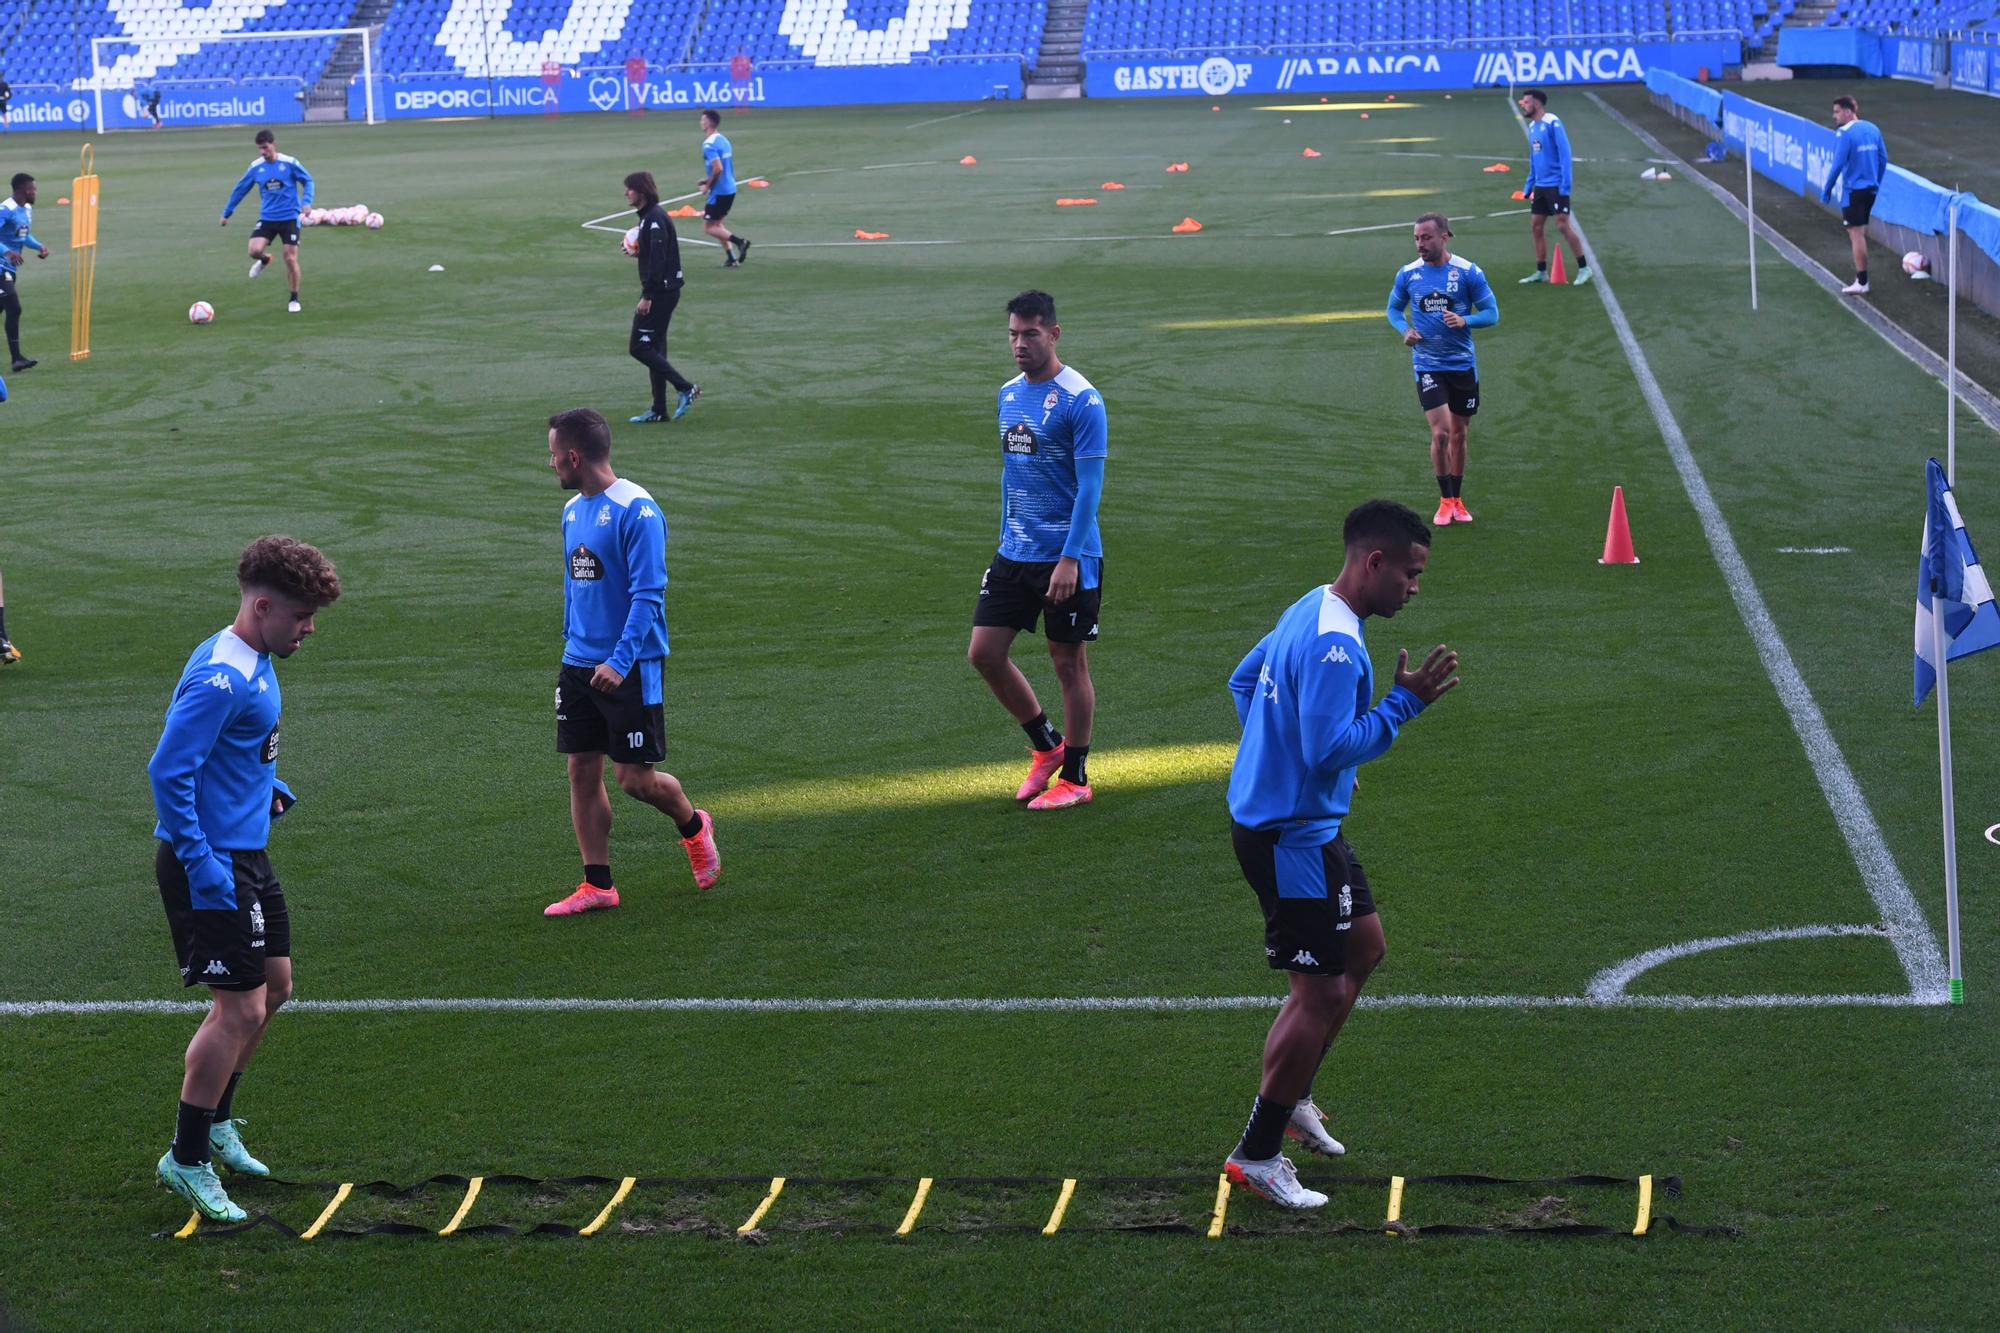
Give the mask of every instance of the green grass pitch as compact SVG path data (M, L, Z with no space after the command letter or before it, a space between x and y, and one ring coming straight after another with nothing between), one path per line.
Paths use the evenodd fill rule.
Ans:
M1323 1231L1237 1198L1222 1237L952 1229L1044 1218L1053 1197L940 1193L901 1241L907 1184L784 1195L759 1246L732 1238L767 1177L1209 1177L1241 1128L1269 1010L296 1012L280 1016L237 1101L253 1147L289 1179L411 1183L436 1173L753 1178L685 1197L639 1191L595 1238L161 1239L187 1212L152 1184L192 1018L122 1013L0 1015L0 1313L31 1328L268 1323L291 1327L1003 1325L1966 1326L1991 1299L1997 1237L1994 845L1999 663L1975 657L1953 671L1968 997L1963 1008L1816 1003L1911 989L1888 939L1860 933L1695 952L1639 975L1634 997L1788 997L1776 1007L1582 1006L1594 975L1651 950L1735 933L1880 920L1595 289L1514 286L1532 262L1517 187L1521 135L1496 92L1352 111L1281 99L766 112L732 118L753 259L734 273L682 223L688 279L670 350L705 396L677 425L615 428L615 464L663 502L670 524L669 766L717 819L725 882L698 896L666 822L614 795L621 911L554 923L539 912L578 877L548 707L559 644L558 490L544 461L546 415L582 403L621 419L644 406L645 372L623 352L635 275L598 219L636 166L680 194L698 172L692 116L287 129L327 203L367 202L389 226L307 233L303 315L285 314L282 278L244 279L245 223L214 220L251 151L246 130L116 136L98 146L105 201L92 357L66 364L62 259L26 265L28 371L0 412L0 563L22 663L0 674L0 1002L180 999L153 883L145 762L184 655L229 616L235 554L264 531L306 536L337 559L347 592L288 665L284 774L303 796L271 847L294 908L299 999L1276 997L1221 804L1235 724L1223 680L1286 603L1335 572L1340 514L1376 494L1428 507L1434 494L1406 354L1379 314L1415 212L1439 207L1499 291L1465 493L1478 523L1438 533L1420 598L1369 633L1380 678L1400 647L1456 646L1465 682L1366 772L1349 829L1382 903L1390 953L1317 1087L1357 1175L1681 1175L1686 1192L1654 1209L1743 1234L1564 1241L1331 1235L1385 1215L1377 1186L1336 1186ZM1933 713L1907 701L1923 457L1942 450L1943 390L1772 255L1750 316L1739 227L1699 189L1643 183L1644 148L1580 95L1565 95L1581 222L1752 577L1938 942L1944 937ZM1022 738L963 661L972 600L997 531L993 391L1010 375L1001 305L1028 285L1058 296L1068 359L1104 391L1112 424L1093 806L1042 820L1012 806ZM1454 1191L1413 1187L1402 1213L1413 1224L1632 1219L1620 1189ZM495 1185L465 1222L587 1221L608 1191ZM1963 416L1958 489L1973 536L2000 550L1993 439ZM1078 1191L1078 1225L1172 1217L1205 1231L1212 1187L1125 1202ZM7 155L42 179L44 238L61 238L74 139L26 136ZM356 1194L339 1221L446 1225L458 1193ZM1597 565L1612 487L1623 485L1642 565ZM238 1197L303 1229L325 1195L247 1184ZM1016 652L1053 705L1039 639Z

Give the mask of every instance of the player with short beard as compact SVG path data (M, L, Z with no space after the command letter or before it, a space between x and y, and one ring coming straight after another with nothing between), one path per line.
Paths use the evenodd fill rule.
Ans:
M1423 213L1414 224L1413 239L1419 258L1399 269L1387 304L1386 317L1410 349L1419 402L1430 429L1430 458L1441 496L1433 522L1438 526L1474 521L1462 499L1468 421L1478 411L1480 392L1471 329L1498 323L1497 301L1480 266L1450 253L1446 245L1452 234L1443 213Z
M246 1150L231 1114L238 1084L272 1017L292 994L291 936L287 903L265 850L271 822L298 799L276 775L281 699L272 659L288 659L315 630L315 614L341 595L335 567L317 549L290 537L269 535L250 544L238 562L239 606L234 622L198 645L183 669L148 769L158 819L155 870L184 986L207 985L212 1005L187 1048L174 1143L157 1164L158 1180L212 1220L235 1222L247 1216L224 1191L212 1158L239 1174L265 1177L270 1171Z

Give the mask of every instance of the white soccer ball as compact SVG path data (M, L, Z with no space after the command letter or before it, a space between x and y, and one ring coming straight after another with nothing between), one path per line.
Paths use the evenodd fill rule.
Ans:
M640 228L635 225L626 231L621 242L621 251L628 256L636 256L638 252L638 247Z
M211 304L205 301L197 301L191 305L188 311L188 320L195 325L204 325L212 321L215 313L214 308Z
M317 225L317 219L313 210L307 210L301 214L299 220L302 227L309 227Z
M341 209L343 225L355 225L359 223L364 215L359 209L353 206Z
M370 229L380 229L384 226L385 220L380 212L371 212L366 215L365 226Z
M1925 279L1929 277L1929 261L1921 252L1911 251L1902 256L1902 267L1904 272L1913 279Z
M351 207L351 211L355 217L358 225L365 218L370 210L366 205L358 204Z

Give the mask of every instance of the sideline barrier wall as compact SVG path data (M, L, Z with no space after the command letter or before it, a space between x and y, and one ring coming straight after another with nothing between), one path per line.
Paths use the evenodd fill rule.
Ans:
M1667 70L1650 69L1645 82L1656 104L1728 146L1736 156L1748 154L1759 175L1815 201L1827 181L1838 140L1833 128L1731 93L1719 93ZM1955 192L1891 163L1872 214L1869 232L1873 239L1900 252L1914 249L1928 256L1934 276L1947 277L1947 235L1952 204L1957 201L1960 236L1958 286L1961 295L2000 316L2000 212L1968 192Z
M1641 81L1649 65L1692 75L1705 68L1713 74L1740 62L1740 44L1722 41L1689 41L1575 46L1541 46L1475 50L1415 49L1315 56L1148 58L1116 59L1086 51L1085 93L1091 97L1267 95L1485 87L1507 84L1560 85Z
M1816 66L1843 66L1857 68L1865 75L1875 77L1886 73L1881 40L1877 33L1861 28L1793 27L1780 30L1776 61L1783 67Z
M164 79L142 84L139 89L105 90L103 97L106 128L129 129L146 127L152 124L144 109L144 94L157 86L162 95L161 117L167 127L239 124L277 124L302 122L305 110L297 95L302 86L298 80L176 82ZM38 130L86 130L94 124L93 92L88 89L16 89L11 108L11 131Z
M705 107L756 106L783 107L1017 99L1022 93L1021 70L1017 60L913 66L759 69L746 79L731 79L728 68L651 70L634 80L618 69L563 68L551 82L539 77L466 78L461 76L376 77L377 118L396 119L449 116L689 110ZM349 120L363 119L366 89L358 77L348 89Z
M2000 44L1950 39L1944 36L1901 36L1884 34L1880 39L1883 53L1883 72L1891 77L1949 86L1953 89L2000 97Z

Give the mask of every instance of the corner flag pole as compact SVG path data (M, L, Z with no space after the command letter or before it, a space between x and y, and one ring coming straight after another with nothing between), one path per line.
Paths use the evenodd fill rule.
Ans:
M1933 642L1937 666L1936 693L1940 760L1949 976L1948 988L1950 1004L1963 1004L1963 979L1961 959L1957 864L1955 842L1955 806L1953 789L1948 684L1947 649L1943 614L1934 614ZM1933 588L1934 605L1938 590ZM1948 540L1951 534L1947 533L1941 538Z
M1957 394L1957 375L1955 364L1957 290L1956 275L1959 230L1957 226L1960 198L1955 189L1949 212L1947 280L1948 285L1947 356L1947 449L1946 472L1947 481L1955 486L1955 461Z

